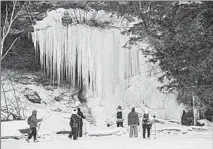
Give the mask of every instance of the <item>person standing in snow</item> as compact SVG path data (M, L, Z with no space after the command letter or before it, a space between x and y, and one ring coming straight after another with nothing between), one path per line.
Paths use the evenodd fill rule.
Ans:
M36 127L37 129L37 124L43 120L44 119L37 119L37 112L38 111L34 110L33 109L32 114L28 119L28 124L30 127L30 132L28 138L25 140L29 142L29 141L32 137L33 135L34 139L34 142L38 142L37 137L36 139L37 132Z
M120 106L118 106L117 111L118 111L117 114L117 119L116 124L117 122L117 127L123 127L123 122L122 111L122 107Z
M150 117L148 109L145 109L145 112L142 119L142 123L143 135L144 140L146 137L146 129L147 131L147 136L150 140L150 132L152 125L151 121L151 117Z
M79 107L78 110L78 112L77 113L80 118L79 127L78 131L79 129L78 133L78 137L82 137L83 125L83 119L85 119L86 118L81 111Z
M73 140L77 140L78 135L79 123L81 118L77 115L77 110L78 109L74 108L72 113L70 123L71 131L68 137L71 139L72 139L73 136Z
M133 137L134 134L134 137L138 137L138 130L137 126L139 125L139 117L137 112L135 112L135 108L133 107L132 106L132 110L128 115L128 124L130 127L130 131L129 136L130 138Z

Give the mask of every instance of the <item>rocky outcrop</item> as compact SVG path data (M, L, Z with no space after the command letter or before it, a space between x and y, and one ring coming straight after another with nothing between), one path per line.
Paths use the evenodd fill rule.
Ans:
M41 99L37 92L32 90L33 89L25 88L24 93L24 95L30 102L35 103L41 104Z
M55 101L59 102L63 99L62 95L61 95L54 97L54 99Z

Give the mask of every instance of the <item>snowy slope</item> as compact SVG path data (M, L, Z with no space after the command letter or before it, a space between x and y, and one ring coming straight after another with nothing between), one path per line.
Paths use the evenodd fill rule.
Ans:
M72 92L69 89L65 88L49 86L43 86L38 82L34 81L32 78L38 77L37 75L29 74L25 74L25 84L18 82L13 82L15 88L18 88L17 93L23 103L24 101L27 106L24 110L26 118L30 115L33 109L36 109L38 112L38 118L42 118L44 119L41 124L40 129L38 134L42 137L43 136L50 136L55 134L60 131L70 131L69 123L69 119L71 115L72 107L79 105L79 101L72 101L70 97ZM93 98L87 105L80 105L84 113L87 117L87 121L84 121L86 127L84 127L84 132L87 132L89 136L95 136L120 135L128 133L127 130L127 113L131 110L131 106L123 107L124 120L124 125L126 128L121 130L116 128L115 122L116 122L115 111L110 111L113 113L107 116L104 112L104 108L101 104L97 99ZM186 133L192 131L207 131L211 127L185 127L178 124L169 122L164 120L159 120L165 124L156 123L156 129L158 133L164 133L173 132L181 134ZM16 136L20 137L22 136L18 130L28 128L27 121L10 121L8 122L3 122L1 128L2 128L1 137ZM28 101L23 95L23 90L27 87L38 93L42 100L41 104L34 104ZM59 95L64 95L60 102L53 100ZM140 108L136 108L136 111L142 112ZM110 127L107 127L107 123L111 125ZM16 77L20 77L17 74ZM95 120L91 120L92 117ZM141 126L139 128L141 131Z

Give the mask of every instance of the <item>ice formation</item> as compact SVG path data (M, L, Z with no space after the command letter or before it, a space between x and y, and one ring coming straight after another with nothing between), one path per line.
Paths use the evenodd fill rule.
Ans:
M69 82L71 87L76 87L81 88L83 85L87 90L88 103L96 100L97 106L102 105L105 110L105 114L114 115L116 111L116 106L128 104L135 106L139 104L144 104L150 107L158 117L165 118L172 118L179 119L181 109L175 102L175 95L165 95L160 93L156 88L158 84L156 77L149 77L147 72L149 67L144 56L140 54L137 46L130 49L123 48L124 43L125 44L129 37L122 35L121 30L114 28L106 28L94 27L83 24L79 24L64 26L62 24L62 17L64 13L65 9L59 9L48 12L47 17L37 23L34 27L34 31L32 34L36 53L40 55L40 61L42 68L47 75L59 84L63 81ZM95 17L101 19L105 18L109 19L108 15L102 11L95 14ZM88 13L87 16L94 17L92 13ZM71 8L68 13L73 14L73 10ZM83 13L79 10L79 14ZM173 111L175 108L176 112Z

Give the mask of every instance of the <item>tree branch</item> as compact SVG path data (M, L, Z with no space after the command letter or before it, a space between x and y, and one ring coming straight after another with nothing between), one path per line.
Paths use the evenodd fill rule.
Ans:
M22 7L17 13L13 19L12 21L14 21L22 11L25 5L26 5L26 1L22 6Z
M149 30L149 29L145 21L145 18L143 14L143 11L141 5L142 7L141 1L139 1L139 6L141 14L140 12L140 14L144 28L145 32L148 34L146 35L151 35L151 36L160 40L160 37L162 36L157 35Z
M23 59L24 59L24 58L15 52L7 52L13 54L14 54L18 56Z
M6 39L6 35L7 36L9 32L11 27L14 20L13 17L15 9L16 3L16 1L13 1L13 7L10 19L9 25L6 32L4 36L5 36Z
M5 28L7 24L8 19L7 21L8 17L8 13L7 4L6 7L6 11L5 22L3 28L3 38L5 34Z
M9 51L10 51L17 40L19 38L16 38L7 50L5 54L2 56L1 61L2 61Z

